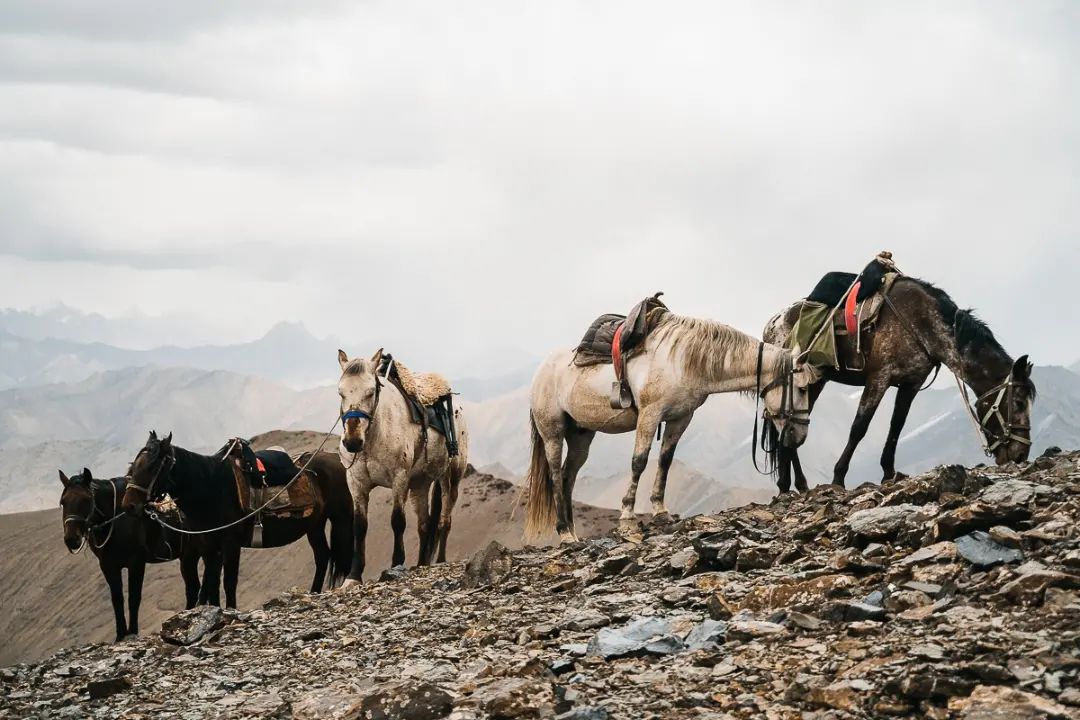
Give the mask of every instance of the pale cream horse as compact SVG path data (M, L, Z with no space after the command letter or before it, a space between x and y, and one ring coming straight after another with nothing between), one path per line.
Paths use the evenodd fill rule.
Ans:
M391 525L394 533L393 566L403 565L405 561L404 536L406 525L404 505L410 494L418 524L419 544L418 565L429 564L437 547L437 562L445 562L447 540L451 527L451 514L456 501L459 482L467 466L469 434L460 407L454 408L454 420L457 430L459 454L449 458L445 436L429 428L425 447L421 426L413 421L408 403L397 387L377 374L384 353L381 348L371 359L349 358L339 349L338 357L342 372L338 387L343 428L339 451L353 500L355 541L352 566L343 587L361 582L364 568L368 502L372 487L385 487L392 491Z
M529 494L526 536L532 539L555 527L562 541L575 541L572 494L578 472L586 460L595 434L636 432L631 481L622 503L620 526L635 526L634 508L639 479L647 463L652 442L660 423L664 423L659 465L651 498L654 518L669 516L664 501L668 473L677 445L696 411L711 394L733 392L762 393L767 414L781 431L781 444L795 448L806 439L809 410L807 387L813 380L809 367L793 365L795 354L713 321L679 316L665 310L645 340L644 350L626 363L626 373L637 407L624 410L612 409L608 399L615 376L612 364L579 367L574 364L574 350L556 351L540 366L531 387L532 458L528 473ZM564 463L563 443L567 450Z

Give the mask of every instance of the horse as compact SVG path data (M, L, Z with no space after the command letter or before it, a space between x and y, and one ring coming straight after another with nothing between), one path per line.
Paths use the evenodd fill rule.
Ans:
M628 530L636 525L634 509L639 479L647 464L653 437L664 422L658 470L651 497L655 522L670 518L664 502L667 478L677 445L697 410L711 394L739 392L763 396L766 412L782 427L780 442L790 445L800 445L806 437L809 405L806 389L811 381L808 369L794 364L792 353L714 321L681 316L661 308L644 342L643 351L627 360L624 372L636 404L626 409L612 409L608 394L616 375L611 363L580 367L574 364L574 350L556 351L539 367L531 386L530 424L532 443L531 461L527 474L529 494L525 537L534 539L554 526L563 542L575 541L572 495L578 473L585 462L596 433L636 433L629 486L622 502L620 526ZM563 461L563 443L568 451Z
M172 443L172 433L161 439L152 430L145 445L134 458L129 471L129 481L121 503L128 513L142 512L146 502L163 497L166 493L175 500L191 532L204 535L210 551L221 554L227 608L235 608L241 547L253 547L256 517L242 504L236 471L241 469L240 461L229 462L236 442L231 442L211 456L194 453ZM268 512L261 513L262 537L258 547L269 548L286 546L306 536L312 549L316 568L310 592L321 592L329 563L332 588L342 579L343 569L351 564L349 500L348 489L334 474L315 470L311 478L319 494L312 513L305 517L281 516ZM209 602L217 605L217 583L214 579ZM331 543L327 544L325 528L328 519L331 525Z
M98 559L101 571L109 587L115 617L117 641L139 632L138 619L146 564L179 560L185 587L186 608L193 608L199 600L201 587L198 574L198 563L204 547L195 539L166 529L144 517L131 517L123 513L120 502L126 487L126 478L100 480L93 477L90 470L84 468L82 472L69 478L63 471L58 471L63 488L59 502L63 512L63 539L70 553L79 553L87 544ZM126 567L128 571L128 619L125 618L122 571ZM178 512L168 515L173 522L179 522ZM207 563L207 574L212 574L212 563Z
M888 387L898 388L890 427L880 460L885 482L901 476L895 469L895 451L912 402L932 372L944 365L954 373L967 405L967 386L976 394L972 415L987 453L998 464L1026 461L1030 450L1030 417L1036 389L1031 377L1032 365L1025 354L1014 361L1002 347L988 326L969 310L961 310L946 292L926 281L900 275L893 283L873 327L864 331L859 342L863 351L859 353L850 337L837 337L837 353L841 369L827 366L809 389L811 410L827 381L864 388L846 446L834 467L832 484L843 486L854 451L863 437ZM794 468L796 489L805 492L808 485L795 447L780 447L777 457L777 480L780 492L789 492ZM770 319L763 332L766 341L785 346L800 313L800 300ZM835 273L843 287L853 287L858 275Z
M391 526L394 534L392 566L405 564L404 534L406 527L404 504L411 493L419 538L418 565L430 564L434 554L436 562L445 562L447 543L460 482L467 465L469 431L460 408L455 408L453 415L458 437L458 454L450 455L445 436L436 432L424 432L423 426L413 420L409 402L397 386L387 391L379 374L384 352L381 348L368 360L357 358L350 360L344 351L337 351L341 374L338 386L343 430L339 445L339 455L346 472L353 500L355 541L352 566L343 587L362 582L365 560L365 542L368 525L367 514L370 491L377 486L392 490Z

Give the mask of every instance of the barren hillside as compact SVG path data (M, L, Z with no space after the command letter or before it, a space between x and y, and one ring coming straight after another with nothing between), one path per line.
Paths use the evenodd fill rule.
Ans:
M138 640L62 651L43 663L0 669L0 716L182 717L487 719L558 718L562 720L752 718L840 720L887 717L975 720L1063 720L1080 715L1080 534L1080 453L1000 468L945 467L883 486L831 487L633 533L600 537L557 548L527 548L514 552L493 543L463 562L395 574L353 589L313 596L298 591L279 595L257 609L236 612L205 608L175 616Z

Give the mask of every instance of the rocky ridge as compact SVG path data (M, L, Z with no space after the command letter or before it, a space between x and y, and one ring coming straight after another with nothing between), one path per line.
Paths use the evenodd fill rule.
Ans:
M1020 467L944 467L920 476L847 490L822 485L809 493L567 546L511 552L494 542L466 563L386 572L378 582L331 594L286 593L255 610L236 612L206 607L174 616L156 633L136 640L61 651L45 662L0 669L0 717L122 717L547 718L594 720L605 718L1080 718L1080 453L1049 455Z

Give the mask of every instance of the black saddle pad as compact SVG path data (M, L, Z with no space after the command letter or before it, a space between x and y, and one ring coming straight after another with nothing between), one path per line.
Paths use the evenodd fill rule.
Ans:
M264 450L254 451L246 441L241 443L246 473L249 483L258 485L275 486L281 486L287 484L297 474L298 470L289 455L285 452L274 450ZM261 461L261 471L257 461Z
M429 429L434 430L443 436L447 436L447 429L442 417L435 412L434 406L430 407L423 407L416 401L411 398L406 397L410 408L411 418L414 423L420 424L423 416L421 413L426 412L427 418L427 425ZM439 400L441 404L445 400Z
M833 307L840 303L848 289L859 276L853 273L841 272L830 272L825 274L806 298L807 301L818 302ZM861 285L856 299L861 302L873 295L881 285L888 270L875 260L868 264L861 274Z
M611 351L616 327L626 319L624 315L612 314L604 314L599 317L591 324L577 347L577 352L606 358L610 361Z

